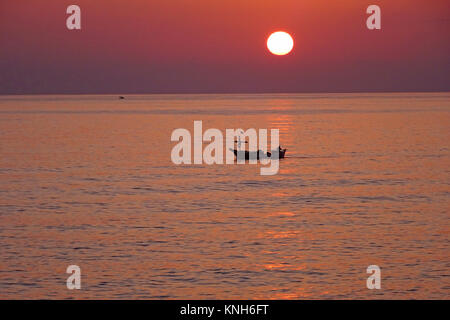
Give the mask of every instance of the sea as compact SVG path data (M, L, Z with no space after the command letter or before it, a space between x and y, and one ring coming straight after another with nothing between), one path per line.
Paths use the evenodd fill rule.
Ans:
M450 93L418 93L284 94L125 95L51 95L0 95L0 299L450 299ZM194 121L202 121L203 132L212 127L225 133L226 129L278 129L280 145L287 150L285 159L280 159L278 174L260 175L261 164L175 164L170 155L177 142L170 141L174 130L182 128L194 134ZM72 265L79 266L81 289L71 291L67 286L67 268ZM371 276L378 276L380 288L370 288ZM373 274L368 266L377 266L380 272Z

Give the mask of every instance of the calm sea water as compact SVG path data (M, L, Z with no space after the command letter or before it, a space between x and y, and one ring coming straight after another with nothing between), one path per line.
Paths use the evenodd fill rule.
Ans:
M210 95L135 95L119 101L117 96L0 96L0 298L150 298L230 299L409 298L450 299L449 201L450 197L450 94L404 94ZM279 128L281 145L288 149L287 158L281 161L279 175L261 177L258 165L205 165L175 166L170 159L172 131L177 128L193 129L193 120L202 120L204 130L208 128ZM66 287L66 267L72 263L81 267L83 289L70 291ZM366 268L373 264L381 267L381 290L368 290Z

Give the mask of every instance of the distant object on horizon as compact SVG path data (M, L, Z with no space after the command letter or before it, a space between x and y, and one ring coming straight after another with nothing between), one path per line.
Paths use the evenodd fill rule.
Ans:
M119 99L125 99L125 97L123 96L119 96Z

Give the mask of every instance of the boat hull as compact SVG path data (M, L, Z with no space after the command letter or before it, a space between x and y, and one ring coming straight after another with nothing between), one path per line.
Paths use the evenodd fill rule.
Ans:
M264 153L261 150L252 152L245 150L239 151L235 149L232 150L237 159L242 159L247 160L254 159L259 160L264 157ZM278 153L278 158L281 159L285 157L286 149L281 149ZM275 156L276 151L271 151L273 152L267 152L265 156L267 158L272 158L272 154L274 154Z

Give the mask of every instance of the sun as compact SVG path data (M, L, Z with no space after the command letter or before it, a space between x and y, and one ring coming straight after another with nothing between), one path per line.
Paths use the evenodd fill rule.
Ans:
M294 43L293 39L290 34L287 33L282 31L278 31L273 33L268 37L267 42L267 47L270 52L275 55L285 55L291 52L293 48L294 44Z

